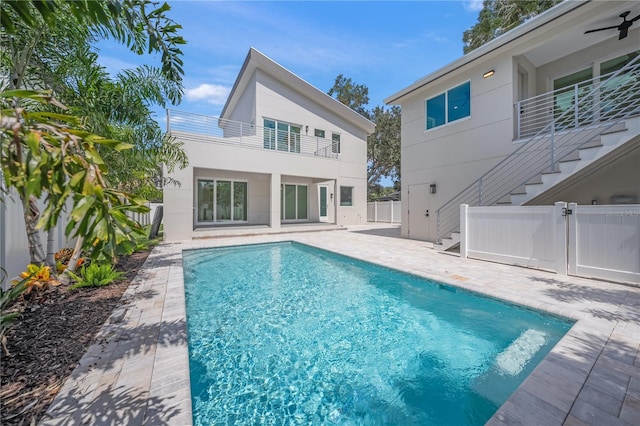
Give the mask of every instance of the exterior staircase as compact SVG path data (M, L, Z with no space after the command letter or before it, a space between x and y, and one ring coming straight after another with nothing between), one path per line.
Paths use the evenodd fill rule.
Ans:
M563 111L555 111L555 92L542 95L527 105L517 105L516 111L525 111L528 118L535 117L522 126L530 135L520 147L437 210L438 243L433 246L438 250L450 250L459 244L460 204L473 206L506 205L522 205L533 201L578 172L587 170L594 162L619 150L624 150L630 144L638 144L640 132L640 55L621 69L609 75L576 85L573 107Z

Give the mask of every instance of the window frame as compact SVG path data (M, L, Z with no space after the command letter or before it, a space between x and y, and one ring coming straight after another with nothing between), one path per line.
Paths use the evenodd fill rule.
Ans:
M341 152L341 135L340 133L332 132L331 147L331 152L336 154L340 154ZM336 138L337 135L337 140Z
M318 138L325 139L326 134L325 130L316 128L314 130L314 137ZM321 133L321 135L318 134Z
M472 117L471 104L471 80L469 79L457 85L449 87L449 88L432 96L424 99L424 117L425 115L424 130L425 132L444 127L462 121L468 120ZM453 90L459 88L467 84L469 88L469 114L453 120L449 120L449 93ZM434 100L444 94L444 123L430 127L429 128L428 115L428 110L427 106L428 102Z
M340 185L340 207L353 207L354 191L354 186L350 186ZM343 201L343 189L349 189L350 191L349 200L347 201Z
M301 153L302 125L286 121L266 117L262 116L263 130L263 149L280 152ZM266 127L266 121L273 123L275 127ZM281 128L286 125L287 129L286 131ZM292 130L292 128L297 129L297 132Z

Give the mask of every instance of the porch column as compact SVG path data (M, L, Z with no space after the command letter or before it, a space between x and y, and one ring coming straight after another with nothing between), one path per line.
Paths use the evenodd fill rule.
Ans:
M334 178L333 185L333 193L334 195L333 200L334 218L334 222L336 225L340 225L342 221L340 217L339 219L338 213L339 197L339 189L338 180Z
M271 174L270 199L270 227L273 229L279 229L281 224L281 199L280 201L281 193L281 175L277 173Z

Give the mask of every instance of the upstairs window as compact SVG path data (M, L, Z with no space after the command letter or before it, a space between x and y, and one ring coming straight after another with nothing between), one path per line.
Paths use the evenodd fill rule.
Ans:
M332 133L332 153L340 153L341 151L341 146L340 134Z
M300 153L301 149L301 126L283 122L268 119L264 119L263 122L264 126L263 143L263 147L267 149Z
M466 82L425 101L426 117L426 130L431 129L470 116L470 82Z
M315 129L314 132L315 137L322 138L324 139L325 137L325 131L320 129Z

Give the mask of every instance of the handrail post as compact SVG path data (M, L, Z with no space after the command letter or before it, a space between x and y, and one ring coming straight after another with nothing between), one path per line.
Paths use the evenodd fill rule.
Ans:
M240 140L242 143L243 133L243 123L240 123Z
M170 109L167 108L166 111L167 129L167 133L170 133L171 129L170 124Z
M574 127L577 128L579 127L579 109L578 105L579 89L579 83L576 83L574 87Z
M551 168L550 171L552 172L554 171L555 163L555 119L552 123L551 130L550 151L550 157L551 165L550 163Z
M516 127L517 125L516 132L516 138L519 140L521 136L521 101L517 101L516 104L516 112L515 110L516 118Z

